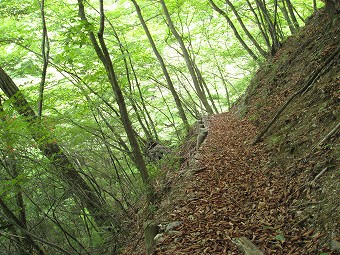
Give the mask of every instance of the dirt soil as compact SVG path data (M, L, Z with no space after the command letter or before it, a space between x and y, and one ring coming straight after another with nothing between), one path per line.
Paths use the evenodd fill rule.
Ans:
M340 71L340 19L339 15L332 18L322 10L317 12L299 32L285 41L283 46L274 57L264 63L253 79L247 91L230 113L225 113L208 117L209 134L199 151L188 156L191 161L197 158L199 162L182 165L181 171L175 170L167 176L168 182L166 186L171 191L166 193L155 216L155 222L165 222L182 221L181 225L177 227L169 234L164 234L158 243L154 254L243 254L236 245L238 237L245 237L251 242L264 254L340 254L340 184L339 163ZM125 254L146 254L140 234L139 245L134 244L127 248ZM255 145L251 145L255 138L268 124L276 114L276 119ZM280 115L276 112L286 104Z

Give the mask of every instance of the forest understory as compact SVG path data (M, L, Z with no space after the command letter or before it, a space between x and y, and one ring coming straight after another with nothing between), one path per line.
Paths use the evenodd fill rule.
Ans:
M208 130L207 138L199 150L194 153L187 148L180 153L188 156L180 171L170 171L166 174L167 186L171 191L165 195L152 222L172 227L157 236L156 248L152 254L336 254L340 251L339 220L339 114L339 37L338 16L330 22L328 15L321 11L315 14L305 28L287 40L280 51L260 69L243 97L231 112L209 116L207 120ZM124 254L145 254L142 230L138 238L126 248ZM193 141L188 140L186 147L194 148ZM329 21L328 27L323 25Z

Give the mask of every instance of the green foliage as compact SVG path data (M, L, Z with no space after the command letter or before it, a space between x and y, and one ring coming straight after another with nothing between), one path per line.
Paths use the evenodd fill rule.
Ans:
M285 242L286 239L285 238L283 234L278 234L280 235L276 235L275 238L277 240L281 242Z
M50 49L50 56L44 88L43 116L31 125L25 117L18 115L13 107L14 99L8 99L0 92L3 110L0 114L0 174L1 178L0 195L6 197L6 201L16 214L20 210L16 198L21 192L24 197L27 221L34 234L73 253L101 254L100 247L107 243L102 232L110 233L115 242L122 242L121 234L98 229L93 217L63 179L61 174L43 154L37 143L58 144L69 158L71 163L99 197L106 201L113 218L129 227L135 219L133 213L141 207L146 195L128 141L114 94L106 70L91 44L88 33L93 31L98 41L99 15L97 2L86 1L85 8L89 22L80 21L77 4L70 1L45 1L45 13ZM129 115L137 137L142 147L150 139L162 141L174 149L185 135L185 127L181 124L177 108L169 89L159 63L152 50L130 0L120 0L105 4L105 26L104 37L119 84L124 94ZM214 12L207 1L176 0L166 1L173 20L196 66L200 70L214 101L219 109L227 110L226 89L232 102L236 101L245 90L254 71L263 57L257 62L251 59L237 40L223 17ZM2 18L0 41L0 65L14 80L36 113L42 72L42 36L41 13L39 2L5 0L0 2L0 14ZM204 114L177 42L170 31L157 1L139 0L139 4L157 48L163 57L175 88L183 104L190 123L194 123L198 114ZM166 171L179 168L179 159L172 155L148 166L150 178L154 181L166 178ZM265 43L258 28L254 26L254 18L244 1L232 1L247 27L263 48ZM294 1L295 8L305 19L311 12L311 1ZM228 14L247 44L255 51L230 9L221 6ZM287 36L288 26L280 12L280 25ZM7 247L11 242L0 236L0 243ZM280 137L270 137L273 144L279 143ZM283 243L285 237L279 233L275 238ZM151 205L147 210L153 214L157 208ZM32 134L39 134L40 140L34 141ZM10 168L7 163L9 159L16 163ZM269 0L268 5L271 12L274 3ZM5 220L0 214L0 222Z
M277 145L282 142L282 137L275 135L270 135L272 136L268 137L268 145L269 143L272 147L273 146Z

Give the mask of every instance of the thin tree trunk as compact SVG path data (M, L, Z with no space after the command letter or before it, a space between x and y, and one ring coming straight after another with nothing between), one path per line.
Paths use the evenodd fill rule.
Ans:
M140 111L142 113L146 113L148 116L148 112L146 108L143 109L145 110L138 111L140 108L138 104L132 95L132 90L133 92L132 85L130 75L129 65L130 62L130 66L135 79L136 79L131 59L132 58L128 57L129 61L129 64L128 62L125 56L123 59L127 77L127 79L129 86L129 100L136 114L138 120L148 140L152 140L151 130L150 129L149 124L145 115L146 114L143 114L143 118L146 124L146 127L144 124L140 115ZM129 56L129 52L125 49L124 48L122 43L114 27L109 20L108 22L112 29L114 33L114 35L118 42L120 51L123 57L126 52ZM155 137L158 139L157 137L157 133L155 129L153 129ZM153 127L151 123L151 128L155 127L154 126Z
M243 47L248 53L255 61L258 61L258 57L255 54L244 41L241 36L238 32L235 26L227 14L214 3L213 0L209 0L209 2L214 10L223 16L227 21L227 22L232 29L236 37Z
M273 24L273 20L272 22L270 15L266 6L265 1L262 2L262 0L255 0L259 10L263 16L268 27L268 30L272 40L271 51L271 53L273 56L279 47L279 43L278 36L276 29L276 24L275 20ZM274 19L276 19L277 0L275 0L275 8Z
M200 110L201 111L203 111L203 109L199 103L194 100L194 98L191 94L189 90L186 85L180 77L180 74L184 80L186 80L189 85L191 85L191 84L186 74L185 74L179 69L175 66L171 66L171 68L175 70L175 74L179 83L181 84L182 88L186 91L187 95L187 96L190 100L190 103L186 103L186 109L189 110L189 108L196 113L191 115L196 119L198 118ZM197 93L195 90L192 86L190 86L194 92L197 97ZM182 101L183 103L183 99L182 97Z
M0 207L2 212L8 221L12 223L16 226L19 227L20 230L26 230L24 235L27 245L29 245L29 247L31 247L40 255L45 255L45 254L38 244L35 242L27 232L28 232L27 227L24 223L20 221L20 219L15 216L15 215L9 208L1 197L0 198Z
M114 92L119 109L121 119L128 139L131 147L133 156L134 162L141 175L144 184L147 190L147 198L150 203L155 203L155 195L154 188L151 183L145 162L143 157L132 126L128 113L124 97L121 89L119 85L117 77L113 67L112 61L105 42L103 37L104 33L104 22L105 20L103 4L103 0L100 0L100 28L98 33L99 45L94 34L92 31L88 31L89 37L95 51L98 57L101 61L105 67L108 78ZM83 4L83 0L78 0L79 14L80 18L85 22L89 24L85 14L85 9Z
M228 4L235 15L238 21L245 33L256 48L261 55L265 57L267 56L267 52L264 50L262 48L251 34L247 28L246 27L242 20L242 19L235 8L233 4L228 0L226 0L227 5Z
M291 19L295 28L295 29L299 28L299 24L295 16L294 9L293 5L290 0L286 0L288 10L291 17Z
M49 59L50 48L49 45L49 39L47 31L46 23L45 18L45 13L44 9L45 5L45 0L41 0L40 7L41 10L42 26L43 31L42 36L42 48L41 46L42 54L43 66L41 79L40 84L39 92L38 107L38 116L41 117L42 115L43 105L43 101L44 97L43 96L46 79L47 67L48 67Z
M317 7L316 0L313 0L313 9L315 13L317 11Z
M189 53L186 47L182 38L177 31L174 25L170 16L170 14L164 1L165 0L161 0L159 1L161 5L167 21L167 23L172 33L179 44L182 51L183 55L185 61L190 74L199 98L208 114L213 114L213 110L209 104L206 96L202 90L197 76L196 75L192 61L191 61Z
M139 19L151 46L155 55L157 58L160 64L161 68L166 80L168 86L174 99L176 105L179 112L179 115L187 131L189 131L189 124L179 97L173 84L170 76L167 69L164 61L156 46L151 34L143 17L139 6L135 0L132 0L132 1L134 5Z
M6 147L4 155L6 155L3 160L0 161L2 166L6 171L10 177L14 180L18 178L19 174L17 170L15 155L11 150L10 135L5 130L4 140ZM21 223L23 228L27 229L26 211L22 193L22 189L19 183L15 183L15 199L17 207L19 208L15 210L19 212L17 218ZM28 239L30 238L23 233L24 239L19 241L22 243L22 246L19 246L20 254L23 255L27 255L31 254L31 250L35 248L32 245L32 240ZM1 121L5 122L6 118L5 114L0 97L0 111Z
M255 19L258 27L261 32L263 39L265 40L268 52L270 51L271 47L270 41L268 35L265 31L263 27L263 22L261 22L259 18L257 13L255 11L249 0L246 0L247 3L250 9L253 14L253 16Z
M119 44L120 49L123 56L126 52L128 57L130 67L132 72L135 83L137 87L139 98L141 101L143 111L146 115L147 119L144 117L146 123L151 126L152 131L154 136L156 140L159 140L157 131L153 120L150 115L149 111L146 106L145 102L144 97L141 91L140 86L135 69L131 59L129 50L126 48L124 48L122 43L114 27L110 21L108 19L108 22L112 29L114 33L114 35L117 40ZM126 61L126 58L123 59ZM125 68L128 70L128 67Z
M212 96L208 87L200 71L194 61L193 62L195 70L196 73L199 80L202 85L202 91L207 94L210 101L212 107L216 114L217 112L218 114L218 110L216 106Z
M295 32L295 28L293 23L292 22L290 18L286 7L285 0L281 0L283 6L280 5L281 12L283 13L284 17L286 20L288 24L291 34L293 34Z
M71 191L73 191L74 195L78 197L83 204L89 211L98 225L101 226L106 226L112 221L111 214L108 210L105 201L94 191L90 187L81 176L78 171L73 165L56 141L52 139L48 131L38 124L38 118L31 107L29 105L24 96L12 80L4 71L0 66L0 87L7 97L13 100L13 104L15 108L22 116L26 117L26 121L30 124L30 131L34 140L35 140L43 154L49 159L59 174L69 186Z

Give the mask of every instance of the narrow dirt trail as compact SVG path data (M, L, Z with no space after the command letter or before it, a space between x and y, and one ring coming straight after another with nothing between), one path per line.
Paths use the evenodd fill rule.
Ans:
M157 247L155 254L241 254L236 245L232 242L233 238L243 236L248 238L265 254L315 254L315 243L320 234L314 233L312 229L304 229L294 225L293 215L296 213L287 209L287 204L294 200L290 194L295 194L297 184L291 183L286 183L281 170L269 167L268 157L261 145L251 146L251 143L257 132L256 128L246 120L240 120L231 113L223 113L212 117L209 121L209 135L200 149L200 171L193 175L189 182L182 184L188 199L182 200L168 214L172 220L184 222L176 230L175 234L167 236Z

